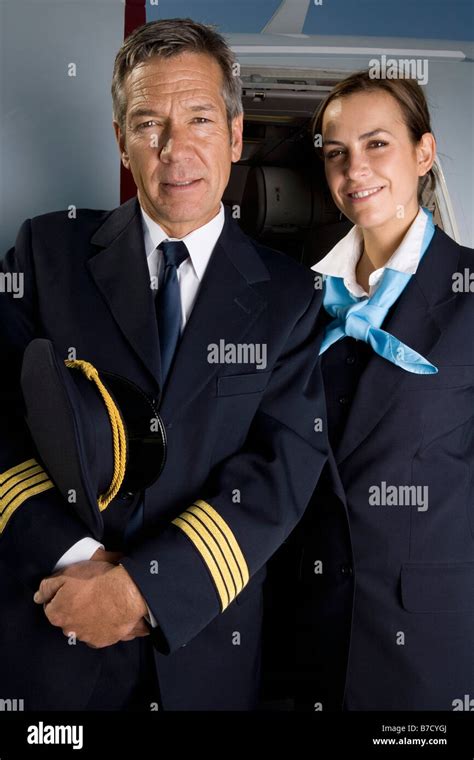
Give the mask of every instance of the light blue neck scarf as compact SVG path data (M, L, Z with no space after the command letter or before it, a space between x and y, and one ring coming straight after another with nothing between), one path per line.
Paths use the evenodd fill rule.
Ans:
M358 298L352 295L345 286L343 277L325 276L325 291L323 301L324 308L334 319L326 328L320 351L320 355L337 341L348 336L368 343L377 354L407 371L418 374L432 374L438 372L437 368L422 356L389 333L380 328L390 308L397 301L413 275L394 270L386 267L378 287L373 296ZM420 253L420 262L429 245L435 230L431 212L424 208L422 209L428 217Z

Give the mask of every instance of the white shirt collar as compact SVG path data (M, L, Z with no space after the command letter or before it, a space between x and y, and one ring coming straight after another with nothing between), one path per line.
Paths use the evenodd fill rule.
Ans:
M201 280L217 241L222 231L225 221L224 207L221 201L218 213L207 223L191 232L182 239L188 250L191 262L197 277ZM145 252L148 259L164 240L178 240L168 236L158 223L153 220L143 209L140 205L144 235Z
M421 206L418 213L399 246L384 266L371 273L369 277L369 294L358 284L356 277L356 267L362 252L363 239L361 230L358 226L354 226L345 237L340 240L326 256L312 267L313 270L323 274L343 278L344 283L351 294L357 297L372 295L378 285L386 267L401 272L412 274L416 272L420 259L422 244L428 218Z

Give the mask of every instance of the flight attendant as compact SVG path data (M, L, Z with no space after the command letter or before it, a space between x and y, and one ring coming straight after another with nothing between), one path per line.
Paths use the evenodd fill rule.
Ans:
M274 683L298 710L458 710L474 708L474 339L474 298L466 275L474 266L472 251L457 244L436 226L429 210L420 206L420 183L435 180L433 169L436 147L424 93L415 81L404 79L373 79L363 71L341 81L322 104L313 122L315 145L320 145L330 192L341 213L355 226L313 269L324 286L322 365L326 391L331 457L303 519L275 561L274 574L281 573L276 604L285 611L286 627L272 631L272 639L281 659Z

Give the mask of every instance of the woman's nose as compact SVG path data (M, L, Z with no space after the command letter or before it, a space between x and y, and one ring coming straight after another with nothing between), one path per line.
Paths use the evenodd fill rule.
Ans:
M364 154L355 152L348 152L347 155L344 170L345 174L348 179L356 179L362 176L366 176L369 171L369 165L367 159Z

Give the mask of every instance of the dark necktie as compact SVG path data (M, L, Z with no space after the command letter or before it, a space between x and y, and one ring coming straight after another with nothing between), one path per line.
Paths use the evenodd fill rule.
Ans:
M160 282L155 302L160 344L162 377L161 388L163 388L170 369L177 344L179 340L182 322L181 302L177 270L182 262L187 258L189 254L185 244L181 241L165 241L157 248L162 251L164 259L164 266L161 273ZM128 521L125 531L125 537L127 544L139 538L142 529L144 513L143 508L143 499L141 499Z
M180 335L182 323L181 302L177 270L189 254L185 244L181 241L165 241L157 248L163 252L164 265L161 280L155 301L159 335L161 358L162 380L162 387L164 386L169 372Z

